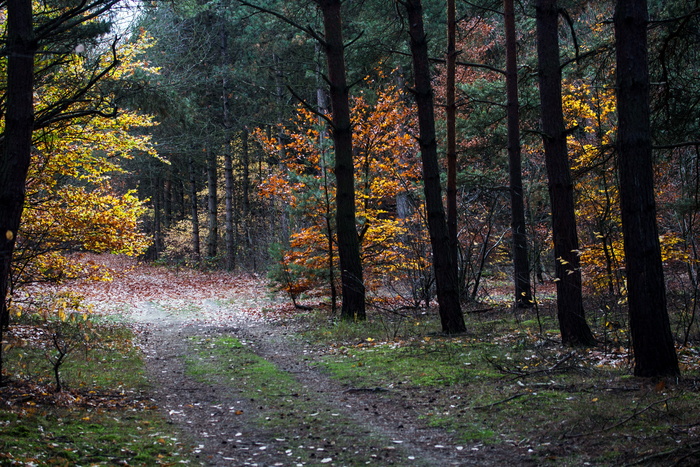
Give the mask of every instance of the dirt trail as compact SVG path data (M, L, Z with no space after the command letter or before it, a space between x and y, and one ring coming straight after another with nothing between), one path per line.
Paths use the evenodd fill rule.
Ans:
M294 330L282 324L267 322L259 313L271 300L259 281L224 288L222 281L230 283L231 277L202 284L197 276L162 277L163 272L152 269L116 281L95 295L102 299L101 308L116 310L136 327L153 385L155 402L194 446L198 460L204 465L225 466L350 465L346 462L336 463L333 453L334 444L322 431L301 437L291 433L283 438L271 437L270 433L252 422L257 408L254 401L243 396L234 384L208 384L188 376L185 371L185 359L194 353L191 338L210 338L220 336L232 336L246 342L246 347L295 377L304 387L303 397L324 407L333 407L338 416L353 420L358 429L358 439L373 440L369 443L357 441L357 458L364 465L497 465L510 464L527 465L526 452L505 452L480 445L456 444L445 431L422 426L417 412L404 402L411 398L397 390L382 392L356 391L338 384L310 364L318 359L321 351L295 338Z

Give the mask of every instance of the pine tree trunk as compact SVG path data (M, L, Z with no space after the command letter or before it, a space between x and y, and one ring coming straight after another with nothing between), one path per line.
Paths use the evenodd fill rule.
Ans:
M172 174L167 172L164 182L163 204L164 210L164 217L163 228L167 230L171 226L173 222L172 205L173 198L172 187Z
M334 250L334 232L331 215L333 207L331 199L330 188L329 166L327 161L328 135L327 131L319 131L319 139L318 143L321 149L321 167L323 179L323 186L324 202L326 207L325 224L326 230L328 277L328 282L331 298L331 313L335 314L337 310L337 298L335 265ZM317 61L317 111L322 115L326 115L330 112L327 91L322 85L323 82L321 66ZM322 117L318 117L319 126L325 127L325 121ZM317 53L320 52L320 45L317 45Z
M529 273L529 264L524 203L523 195L519 122L518 78L517 65L515 18L513 0L504 0L506 53L507 120L509 172L511 205L512 245L512 250L514 270L515 297L515 304L519 307L530 307L532 303L532 297Z
M365 304L365 290L359 248L359 239L356 227L352 131L350 118L349 91L346 79L340 0L318 0L324 21L325 40L324 45L327 59L333 126L332 131L335 149L336 203L336 223L342 290L342 299L341 318L348 320L362 320L366 319Z
M234 190L233 167L232 157L230 150L226 150L224 157L225 191L225 250L225 266L227 270L232 271L235 267L235 250L234 227L234 217L233 194Z
M153 235L153 240L154 238L152 259L157 261L160 257L160 254L163 249L162 226L162 201L163 197L162 188L162 181L160 176L157 174L153 182L153 204L154 212Z
M614 18L616 41L617 73L618 135L617 140L621 211L623 231L631 334L635 360L634 375L644 377L679 375L678 362L668 318L664 278L656 218L656 210L653 185L653 165L650 123L647 36L648 13L646 0L618 0Z
M415 98L417 103L420 132L419 141L422 159L424 188L429 230L432 248L438 304L443 333L451 334L462 333L467 331L460 305L458 279L454 265L456 260L451 253L448 229L442 200L435 128L433 99L427 41L423 25L423 8L420 0L408 0L403 3L407 11L415 81Z
M250 165L249 142L249 134L247 129L243 129L241 132L242 152L242 185L243 199L242 203L243 217L246 219L250 211Z
M563 118L561 87L561 75L558 38L558 13L556 0L536 0L537 42L542 126L549 194L551 205L557 293L557 309L562 341L566 345L592 345L595 341L586 321L582 298L582 287L572 183L568 158L565 128Z
M447 219L450 253L453 258L453 274L459 278L459 246L458 237L456 172L457 172L456 125L456 60L457 56L456 47L456 13L455 0L447 0L447 32L446 77L446 105L447 187L446 191Z
M196 173L194 164L194 160L190 157L189 162L189 172L190 194L190 204L192 223L192 247L195 261L199 262L201 258L200 241L200 234L198 212L197 192Z
M217 163L216 156L214 151L208 150L207 159L207 177L208 199L208 224L209 232L207 240L207 255L210 259L216 257L218 244L218 221L217 217L218 213L217 176Z

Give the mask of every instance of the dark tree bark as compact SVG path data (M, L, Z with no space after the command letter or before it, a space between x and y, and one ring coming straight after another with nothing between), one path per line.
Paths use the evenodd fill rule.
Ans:
M614 17L616 41L618 126L617 140L621 211L623 231L631 334L635 358L634 375L643 377L662 376L674 376L680 373L668 316L660 247L656 219L656 211L653 186L653 168L650 123L647 31L648 15L646 0L618 0Z
M323 44L327 60L332 112L332 132L335 150L336 204L336 223L339 259L341 272L342 296L341 318L348 320L362 320L366 319L365 304L365 290L359 248L359 239L356 227L355 198L352 131L350 118L349 91L346 79L340 0L317 0L324 19L324 39Z
M458 280L454 266L456 259L451 253L448 229L442 200L435 128L433 96L431 85L429 60L427 42L423 24L423 8L420 0L408 0L403 2L407 12L415 82L414 92L417 105L420 132L419 141L421 151L424 187L429 232L432 246L436 285L442 329L447 334L464 333L466 329L460 304Z
M153 245L151 257L152 260L158 260L164 248L164 244L162 224L163 211L162 207L163 203L163 184L160 175L156 175L153 181L153 207L154 211L153 226Z
M456 139L456 60L457 56L456 45L456 13L455 0L447 0L447 43L446 66L446 108L447 184L446 196L448 233L450 242L451 256L456 259L453 263L454 273L459 281L459 250L457 220L457 210L456 163L457 158Z
M164 218L163 227L167 230L172 225L173 221L173 211L172 206L173 198L172 173L168 172L165 177L163 191L163 196Z
M6 91L7 101L4 132L0 137L0 344L3 340L3 333L9 324L8 295L11 278L11 269L12 257L23 210L26 191L25 184L31 157L32 136L34 121L33 96L34 70L34 58L37 48L32 25L32 0L7 0L7 72ZM2 383L2 351L0 347L0 383Z
M523 195L519 117L518 83L515 23L515 18L513 0L504 0L506 56L507 116L508 149L512 231L512 250L514 270L515 298L515 304L519 307L530 307L532 303L532 298L529 274L529 264L524 203Z
M192 223L192 247L195 261L199 262L201 258L200 242L199 215L198 209L197 194L196 172L193 158L189 158L189 173L190 195L190 204Z
M217 176L217 159L214 151L208 149L207 160L207 188L208 194L207 198L208 202L208 223L209 233L207 239L207 255L210 259L217 255L218 245L218 202L217 187L218 183Z
M231 272L235 267L235 250L234 227L234 215L233 196L234 188L233 165L232 157L229 145L224 155L225 194L225 268Z
M568 345L592 345L595 341L586 321L582 299L582 287L572 183L567 151L566 135L563 118L561 90L561 75L558 36L558 13L556 0L536 0L537 42L542 129L552 215L552 226L554 249L558 317L563 344Z
M334 232L331 213L333 208L331 199L328 164L326 158L327 138L330 136L322 130L319 134L319 144L322 149L321 166L323 177L323 183L324 203L326 207L325 222L328 257L327 259L328 269L328 282L331 298L331 311L334 315L337 310L337 303L338 299L336 285L335 263L334 252ZM320 115L327 115L330 111L327 92L323 85L321 65L317 62L317 110ZM322 117L319 116L319 125L323 126L325 123ZM317 44L317 51L320 51L320 44Z
M242 186L243 198L242 202L243 216L247 217L250 211L250 165L249 142L249 133L247 129L243 129L241 132L242 158L241 156L242 166Z

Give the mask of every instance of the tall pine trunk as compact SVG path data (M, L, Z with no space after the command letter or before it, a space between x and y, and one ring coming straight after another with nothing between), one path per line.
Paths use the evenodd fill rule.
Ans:
M31 158L32 135L34 123L33 101L34 61L37 46L34 38L32 22L32 0L8 0L6 4L7 10L7 33L6 40L7 66L5 126L0 149L0 383L2 383L2 350L3 334L9 324L8 295L10 287L12 257L23 210L26 191L25 184Z
M515 298L515 304L519 307L530 307L532 303L532 297L529 274L529 264L522 179L521 151L519 125L518 75L517 70L517 47L515 25L514 0L504 0L506 55L507 118L508 150L511 207L512 244L512 250L514 270Z
M618 0L614 17L616 41L618 126L617 144L620 187L621 216L623 231L631 335L635 359L634 375L639 376L674 376L680 373L668 316L664 278L656 218L656 210L653 185L653 170L649 99L649 83L647 33L648 13L646 0Z
M329 136L326 131L319 131L319 139L318 143L321 151L321 166L323 181L323 190L324 204L326 208L325 216L326 238L327 248L328 282L331 298L331 312L334 314L337 310L337 298L334 249L334 231L331 214L332 210L332 205L330 189L329 165L327 159L329 145L327 140ZM327 115L330 111L327 93L322 84L322 76L321 65L317 61L317 110L320 115ZM319 127L325 127L325 122L323 118L319 116L318 121ZM320 45L317 45L317 52L320 52Z
M230 271L234 269L235 265L235 250L234 227L234 210L233 201L234 189L233 166L231 151L231 145L229 144L224 155L225 194L225 268Z
M336 223L339 259L341 272L342 297L341 318L348 320L362 320L366 319L365 304L365 290L359 248L359 238L356 227L352 131L350 118L349 91L346 79L340 0L318 0L323 15L325 36L323 44L327 60L332 112L332 132L335 150L336 202Z
M565 345L592 345L595 341L585 318L582 296L582 287L572 182L568 158L566 136L563 117L561 89L561 75L558 36L558 13L556 0L536 0L537 45L542 126L549 194L551 204L558 316L562 340Z
M407 12L415 82L414 92L417 105L420 131L419 142L422 160L424 189L429 231L433 255L433 263L442 329L447 335L465 332L466 328L459 300L459 286L455 266L456 258L452 255L447 224L442 200L435 128L433 96L431 85L430 68L426 35L424 31L422 5L420 0L408 0L403 3Z
M153 248L152 259L156 260L160 259L160 254L163 250L164 241L163 238L162 220L163 214L162 203L163 197L162 180L160 175L156 175L153 181L153 207L154 211L153 226Z
M194 159L190 157L189 162L189 174L190 196L190 206L192 222L192 248L195 261L199 262L201 260L200 239L198 200L197 193L198 193L196 179L196 175Z
M452 265L455 276L459 279L459 248L458 235L456 174L457 170L456 125L456 60L457 56L456 45L456 11L455 0L447 0L447 43L446 66L446 134L447 184L446 195L447 219L450 253L454 260Z
M209 233L207 239L207 255L210 259L216 257L218 244L218 201L217 188L218 184L217 175L217 162L216 153L210 149L207 149L207 182L208 222Z

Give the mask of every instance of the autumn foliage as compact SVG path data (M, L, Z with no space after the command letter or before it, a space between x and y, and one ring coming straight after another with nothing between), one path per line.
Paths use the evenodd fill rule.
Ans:
M96 265L73 260L71 253L83 251L117 253L133 256L141 254L151 241L139 226L139 219L146 211L146 204L133 192L114 185L111 177L122 171L121 162L139 152L157 155L148 135L139 134L137 130L155 125L151 117L131 111L121 111L108 114L103 111L94 111L94 102L72 103L67 110L74 115L69 124L61 120L34 133L34 151L27 182L27 194L22 226L17 241L14 264L14 280L16 284L48 280L55 281L82 276L94 279L109 278L109 271ZM118 48L116 52L122 64L114 68L101 85L103 99L108 102L115 98L111 89L114 83L132 76L139 69L154 72L137 58L150 44L146 37L139 42ZM65 98L65 91L48 78L46 84L36 91L36 106L38 110L54 107ZM62 69L63 76L83 77L89 74L84 57L74 53L65 60Z
M411 109L395 86L380 86L375 95L367 93L353 97L351 103L354 129L357 227L367 287L376 290L377 286L407 279L407 271L426 265L411 253L411 242L425 242L425 238L416 238L411 227L415 223L418 210L415 188L420 175L420 166L417 159L417 146L413 135ZM259 187L261 195L282 203L293 221L288 243L280 252L281 270L278 279L289 292L296 292L328 281L330 267L335 267L336 249L333 200L335 196L331 142L324 118L304 107L299 107L296 118L284 132L288 142L282 144L259 129L255 134L267 154L274 157L283 152L284 156ZM399 212L397 204L412 203L411 209Z

